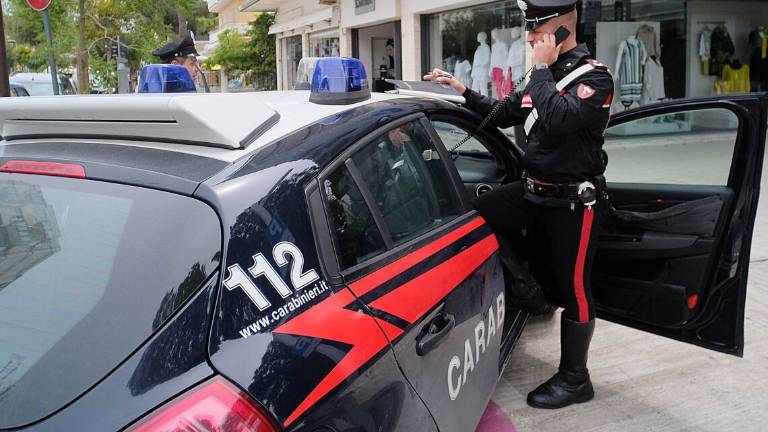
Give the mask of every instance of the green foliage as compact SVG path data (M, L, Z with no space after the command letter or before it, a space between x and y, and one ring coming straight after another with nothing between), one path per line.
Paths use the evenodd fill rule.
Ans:
M254 66L253 71L257 73L270 73L276 71L275 45L275 35L268 35L269 27L274 24L276 18L274 13L261 13L250 25L249 34L251 37L250 43Z
M218 39L218 45L212 56L209 58L208 63L218 65L231 72L238 71L244 72L252 69L254 65L252 50L245 36L234 29L228 29L219 34Z

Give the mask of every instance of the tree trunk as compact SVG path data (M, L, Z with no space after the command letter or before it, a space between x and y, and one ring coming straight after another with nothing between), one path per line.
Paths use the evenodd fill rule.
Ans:
M177 9L177 13L179 30L179 35L181 36L185 35L188 29L187 20L187 18L181 9Z
M89 54L86 47L85 30L85 0L78 0L79 6L79 42L77 68L77 78L78 92L81 94L90 94L89 82L90 84L88 61Z
M9 84L7 56L4 30L2 6L2 0L0 0L0 97L10 97L10 88Z

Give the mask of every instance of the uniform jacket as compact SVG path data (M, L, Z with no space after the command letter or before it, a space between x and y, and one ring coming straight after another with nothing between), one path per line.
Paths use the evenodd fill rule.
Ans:
M608 121L614 86L612 77L606 68L597 68L581 76L561 93L556 89L556 82L575 69L591 61L589 52L584 44L561 55L549 69L533 70L529 83L522 91L514 93L500 102L502 106L490 121L490 125L504 128L524 123L533 107L537 109L539 117L530 132L527 142L527 149L521 165L531 175L542 180L554 182L575 182L587 180L604 173L605 167L601 157L604 131ZM468 89L464 94L467 107L483 116L488 115L497 102Z

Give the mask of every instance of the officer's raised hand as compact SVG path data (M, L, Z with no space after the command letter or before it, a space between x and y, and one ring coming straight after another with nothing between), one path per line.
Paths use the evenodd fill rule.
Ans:
M562 45L556 45L556 39L554 34L547 33L543 34L529 33L529 42L533 45L532 61L533 65L542 64L552 65L557 61Z
M460 81L454 77L450 74L438 68L436 68L429 74L424 75L423 79L429 81L435 81L442 84L448 84L456 91L460 94L464 94L466 90L466 86Z

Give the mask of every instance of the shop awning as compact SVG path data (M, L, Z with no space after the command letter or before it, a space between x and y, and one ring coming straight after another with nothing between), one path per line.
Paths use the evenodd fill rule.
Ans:
M279 33L292 30L319 23L323 21L331 22L333 16L333 12L331 7L328 7L313 13L302 16L293 20L282 23L277 23L271 26L269 30L269 34Z

